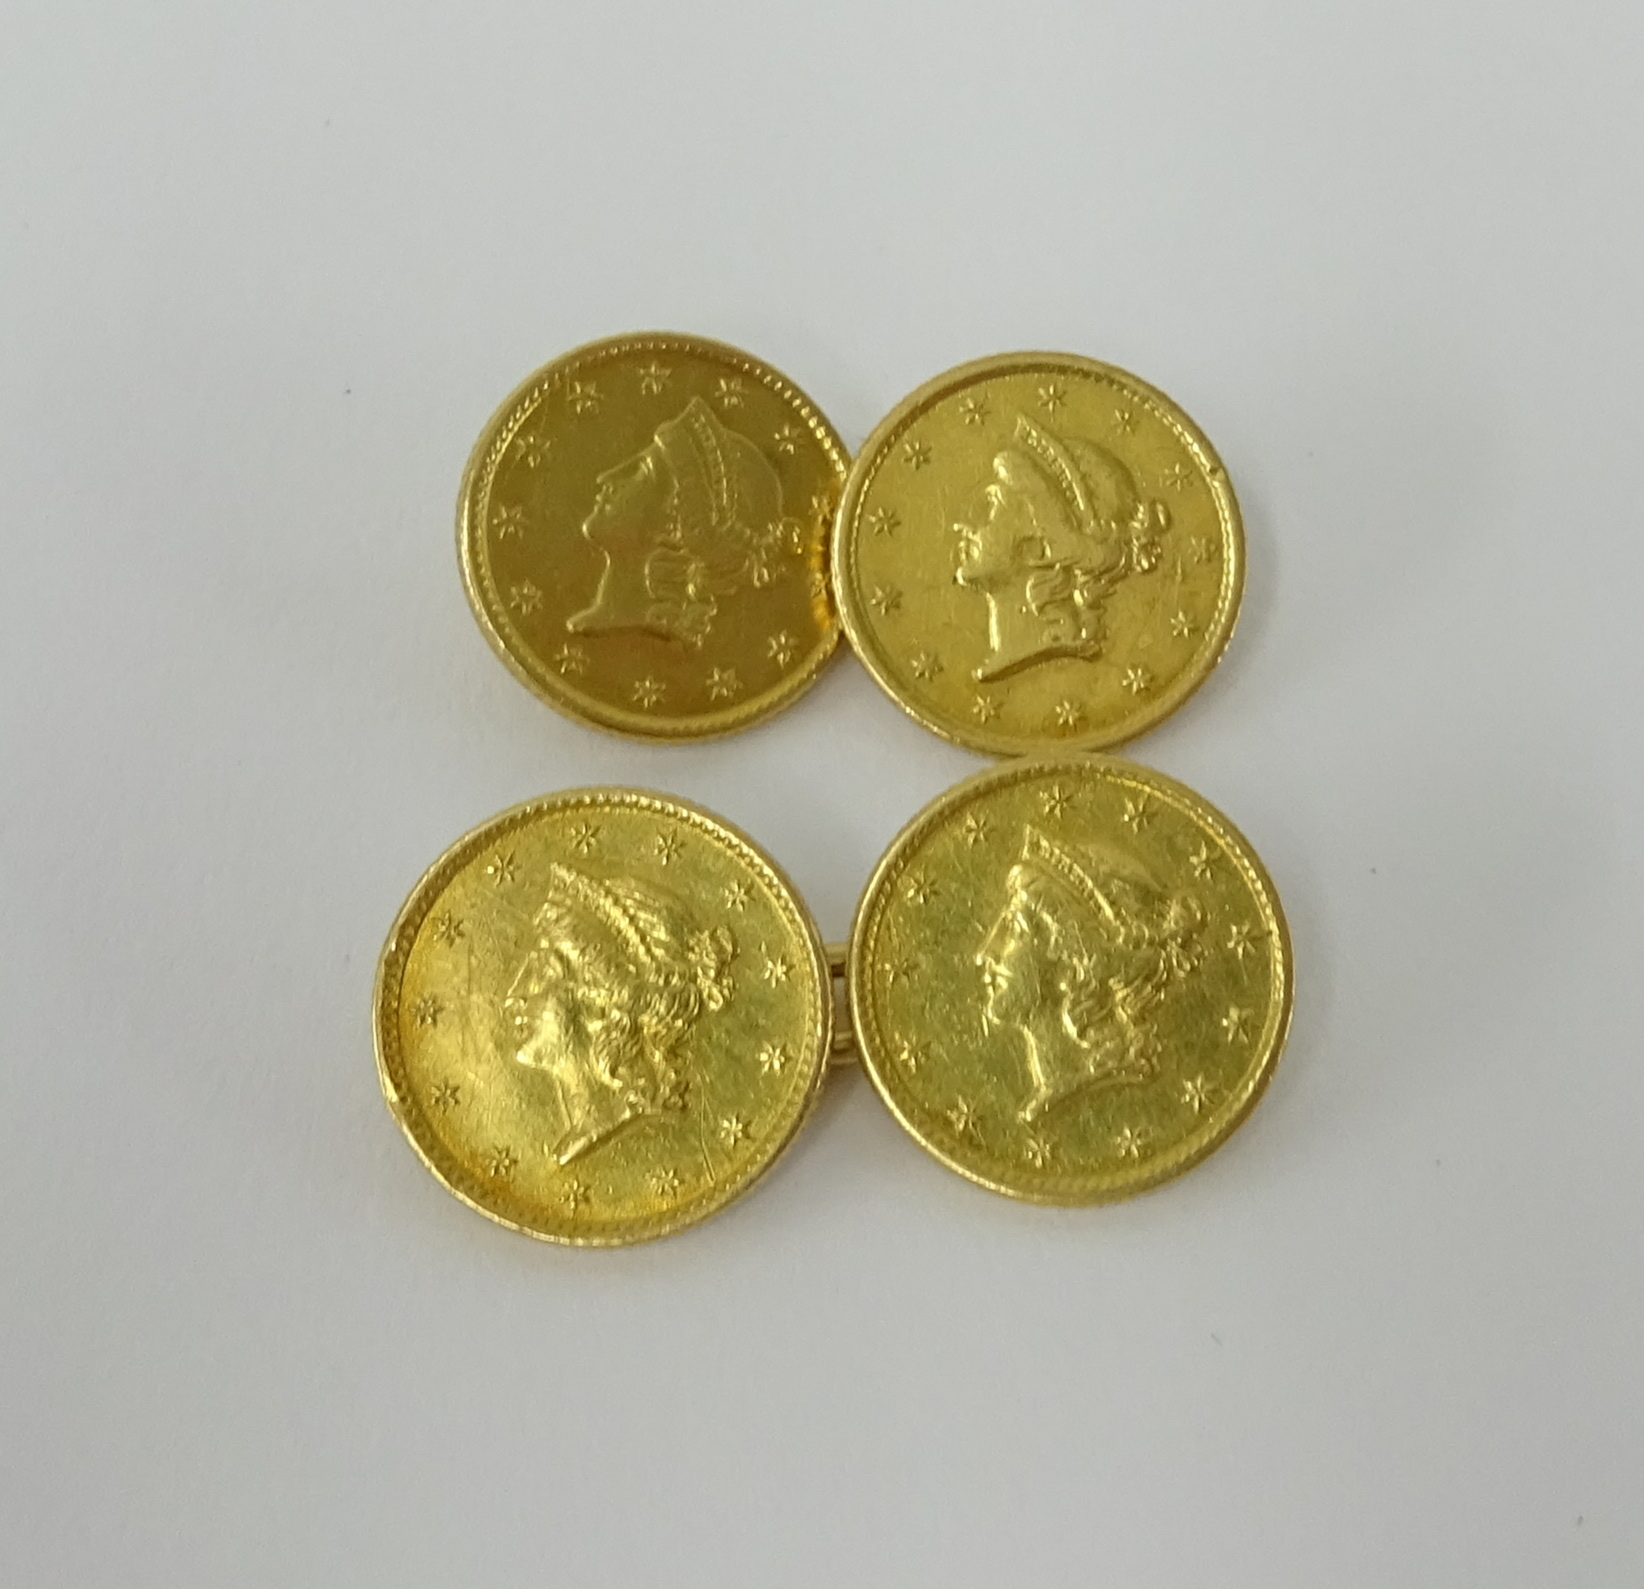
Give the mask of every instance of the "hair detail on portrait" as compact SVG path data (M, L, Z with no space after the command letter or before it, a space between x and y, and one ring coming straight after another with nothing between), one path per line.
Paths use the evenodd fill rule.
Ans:
M954 580L988 599L990 653L972 673L979 682L1000 679L1036 663L1062 657L1097 658L1105 647L1104 601L1125 577L1159 567L1170 516L1162 501L1143 498L1128 467L1107 449L1084 439L1058 437L1025 415L1017 416L1012 442L993 457L993 478L985 490L987 512L977 524L958 522L959 551Z
M702 928L681 903L657 887L622 877L602 878L558 863L549 868L546 898L534 917L535 941L507 993L503 1011L512 1029L517 1063L548 1075L558 1087L565 1132L551 1150L562 1165L598 1145L630 1122L684 1107L689 1081L681 1055L684 1040L705 1013L723 1009L735 991L730 970L737 946L726 928Z
M1145 1082L1158 1071L1158 1043L1151 1016L1170 988L1195 972L1203 960L1204 909L1191 894L1163 891L1134 858L1109 849L1070 849L1031 827L1025 829L1020 857L1007 876L1004 902L974 960L982 973L986 1029L1013 1028L1024 1038L1031 1092L1020 1112L1027 1121L1091 1084Z
M727 428L701 397L693 397L680 414L659 424L646 448L600 475L594 504L580 527L582 535L606 555L592 603L567 620L570 632L591 635L638 630L697 648L705 641L725 602L745 590L764 587L801 555L799 522L784 516L780 481L772 464L750 439Z

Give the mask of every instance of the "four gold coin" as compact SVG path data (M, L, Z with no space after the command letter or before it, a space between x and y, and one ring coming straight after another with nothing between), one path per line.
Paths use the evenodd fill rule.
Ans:
M481 434L462 482L458 528L463 579L477 620L505 664L544 700L587 724L648 739L697 739L743 728L784 707L811 684L837 645L839 630L826 570L827 537L846 470L847 451L816 405L780 373L744 352L706 339L658 333L617 337L583 347L544 366L509 397Z
M875 1086L898 1120L941 1162L995 1191L1042 1203L1091 1204L1128 1196L1177 1175L1216 1149L1246 1116L1268 1083L1286 1035L1292 1004L1291 947L1276 892L1250 845L1214 807L1172 779L1116 758L1093 757L1008 763L962 782L928 807L897 838L873 875L857 913L847 962L851 1006L860 1054Z
M1242 522L1226 473L1204 436L1169 398L1120 369L1064 354L1003 355L958 367L914 392L873 431L854 464L818 409L777 371L724 344L661 333L610 338L553 360L511 395L480 437L463 480L458 529L464 582L480 625L509 667L547 701L590 725L648 738L691 739L732 731L774 713L812 683L844 630L871 675L916 721L965 746L1018 759L959 783L904 828L869 880L841 966L855 1044L877 1091L912 1136L951 1169L998 1192L1037 1203L1098 1204L1158 1185L1211 1153L1246 1117L1272 1076L1292 1012L1291 946L1275 889L1246 840L1203 798L1163 775L1092 751L1131 739L1173 712L1215 666L1235 623L1243 584ZM387 1103L428 1168L458 1197L504 1225L569 1245L622 1245L686 1228L740 1196L790 1142L818 1095L834 1039L834 971L807 910L774 863L731 826L689 803L641 791L588 788L518 805L463 837L419 882L395 922L378 967L374 1035Z
M961 745L998 755L1109 748L1139 735L1174 711L1213 669L1234 628L1243 584L1243 536L1237 501L1216 452L1191 420L1162 393L1120 369L1071 355L1032 353L985 358L939 376L899 404L870 435L852 467L834 529L833 557L841 616L853 648L879 685L918 722Z
M687 802L636 791L593 788L565 793L506 811L459 840L417 884L395 922L380 961L374 1004L379 1073L388 1104L426 1165L458 1197L502 1224L551 1240L590 1247L624 1244L681 1230L721 1208L753 1184L794 1136L818 1093L830 1047L833 1000L828 962L812 921L786 878L751 840Z

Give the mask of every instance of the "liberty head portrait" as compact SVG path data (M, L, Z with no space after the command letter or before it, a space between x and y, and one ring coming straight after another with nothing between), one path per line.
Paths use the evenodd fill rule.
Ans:
M985 597L988 605L988 655L972 674L980 682L1002 679L1032 665L1057 658L1096 658L1105 647L1104 602L1128 574L1152 570L1163 558L1158 538L1169 525L1164 503L1142 498L1132 473L1118 457L1092 441L1057 437L1025 415L1018 415L1011 443L994 455L991 481L984 490L986 513L977 523L955 523L960 545L954 582Z
M683 1108L688 1080L682 1051L686 1038L706 1014L724 1008L734 991L729 969L737 948L725 928L703 929L679 902L656 887L627 878L600 878L558 863L549 868L547 896L533 919L534 942L513 980L502 1006L513 1036L515 1062L550 1079L557 1091L565 1129L551 1151L563 1166L596 1147L633 1122Z
M726 428L701 397L693 397L679 415L658 425L648 446L598 476L594 503L580 526L582 536L603 554L604 565L590 605L568 618L569 631L583 636L641 631L694 648L705 641L724 604L746 589L764 587L799 550L799 525L783 516L781 486L774 467L751 440Z
M983 983L983 1029L1016 1031L1024 1044L1030 1091L1018 1114L1029 1123L1088 1086L1149 1081L1158 1069L1158 1045L1151 1016L1170 988L1193 974L1203 959L1204 910L1191 895L1165 892L1132 858L1108 850L1073 849L1027 827L1019 859L1008 873L1004 903L974 958Z

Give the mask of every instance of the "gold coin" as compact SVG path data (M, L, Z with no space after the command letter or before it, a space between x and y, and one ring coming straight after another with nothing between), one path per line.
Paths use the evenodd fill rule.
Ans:
M849 642L882 688L921 724L964 746L1001 755L1095 749L1120 744L1155 725L1181 704L1211 671L1232 634L1242 591L1244 550L1240 513L1224 469L1204 435L1168 397L1118 368L1065 354L1028 353L981 359L940 376L905 399L871 434L852 466L833 534L837 595Z
M749 1187L793 1138L818 1092L831 1040L833 983L814 925L785 876L744 835L689 803L633 790L590 789L568 792L507 810L458 841L417 884L393 926L379 966L374 1001L378 1070L389 1106L429 1169L458 1197L502 1224L547 1239L578 1245L621 1245L673 1232L711 1215Z
M1290 943L1274 887L1245 839L1201 797L1166 777L1116 758L1078 757L1010 763L976 775L937 799L898 836L868 885L854 924L848 964L851 1011L860 1053L876 1087L900 1122L944 1164L996 1191L1038 1203L1083 1204L1123 1198L1181 1173L1219 1146L1251 1110L1270 1078L1287 1031L1293 995Z
M838 625L826 571L826 540L849 458L835 431L811 401L781 374L746 353L706 339L659 333L619 337L587 345L546 365L515 391L486 426L467 466L459 502L458 531L464 585L481 628L510 669L545 701L585 723L643 738L696 739L740 729L782 708L812 683L838 643Z

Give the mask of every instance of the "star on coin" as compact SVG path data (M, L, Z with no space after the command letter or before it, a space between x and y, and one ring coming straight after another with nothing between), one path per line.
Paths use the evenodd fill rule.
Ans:
M917 1074L925 1057L925 1051L922 1045L904 1041L898 1050L897 1057L900 1064L911 1074Z
M869 514L866 523L870 532L876 536L883 537L892 535L899 526L900 520L898 513L893 509L886 507L879 507Z
M1234 954L1242 966L1246 954L1256 949L1256 939L1260 936L1249 923L1238 923L1230 926L1226 946Z
M768 1075L780 1075L789 1063L792 1056L784 1044L766 1043L760 1050L756 1057L762 1073Z
M1030 1164L1037 1168L1046 1168L1053 1154L1053 1144L1037 1136L1029 1136L1024 1146L1024 1155Z
M870 603L883 617L900 609L901 593L895 586L875 586L869 598Z
M661 833L656 837L655 856L665 868L680 853L682 843L679 837L672 833Z
M922 440L909 439L903 446L903 458L910 468L916 472L929 464L931 457L931 449L928 443Z
M581 1178L572 1176L565 1184L560 1195L569 1212L574 1215L591 1200L591 1190Z
M1056 818L1060 817L1072 799L1071 793L1060 784L1055 784L1041 796L1043 813L1048 817Z
M672 1166L666 1166L651 1173L650 1182L654 1191L663 1196L672 1196L678 1192L682 1183L678 1173Z
M447 1080L436 1085L431 1094L431 1104L443 1113L460 1103L461 1087Z
M746 882L738 879L731 882L727 887L724 895L726 908L740 912L745 910L750 899L751 892Z
M919 876L909 880L906 889L906 898L913 904L924 905L937 895L938 890L928 877Z
M1243 1041L1248 1038L1248 1028L1251 1017L1251 1012L1233 1004L1220 1022L1229 1043Z
M710 672L707 682L707 691L711 700L721 700L733 698L742 689L735 668L714 667Z
M767 654L776 661L779 667L785 667L793 657L797 648L794 639L788 631L783 630L770 638L767 645Z
M523 509L519 504L497 505L493 510L492 519L492 529L498 539L506 539L522 535L524 526Z
M972 1104L961 1094L953 1107L946 1111L946 1117L957 1135L975 1140L980 1134Z
M508 1146L497 1146L492 1149L486 1158L486 1172L494 1178L505 1178L511 1175L518 1166L519 1160L517 1154Z
M434 1028L447 1007L444 1002L437 994L427 993L418 998L413 1005L412 1013L416 1026Z
M633 701L644 709L651 709L660 702L665 693L665 685L653 676L648 676L633 684L631 694Z
M968 814L960 829L962 836L968 845L973 847L986 837L989 830L988 819L975 812Z
M1215 1089L1201 1074L1190 1079L1183 1080L1180 1086L1180 1096L1184 1104L1197 1116L1211 1103L1210 1093Z
M742 406L745 394L743 382L740 377L719 377L715 398L728 411Z
M1207 844L1201 842L1197 849L1188 858L1188 864L1195 878L1202 881L1208 879L1213 870L1215 857Z
M661 393L671 377L671 369L657 362L653 361L639 369L638 373L641 395L657 395Z
M1084 711L1079 705L1070 699L1064 697L1054 708L1054 722L1060 729L1075 729L1083 719Z
M761 973L772 986L784 985L791 974L792 966L785 956L779 955L773 957L767 956Z
M528 616L536 612L542 605L542 594L537 587L529 582L523 582L512 585L509 595L509 606L521 616Z
M1114 424L1121 433L1129 435L1135 431L1137 421L1134 409L1128 405L1121 405L1114 410Z
M1151 818L1152 810L1151 798L1146 792L1124 798L1121 820L1138 835Z
M802 433L799 428L791 423L785 422L777 427L774 438L775 449L779 455L791 456L795 453L798 441Z
M1121 1157L1133 1160L1139 1159L1148 1139L1148 1134L1145 1129L1126 1126L1114 1137L1114 1148Z
M921 651L910 660L910 667L915 677L923 681L930 681L943 671L942 664L937 656L927 651Z
M748 1124L744 1117L738 1114L733 1114L722 1119L720 1123L720 1135L728 1147L733 1147L747 1138L749 1133Z
M513 881L517 872L517 863L513 852L499 852L485 865L484 872L496 887L500 887Z
M965 424L969 426L980 426L985 420L988 413L988 406L985 398L975 395L970 395L963 399L959 406Z
M581 645L567 642L559 647L553 654L551 660L558 671L568 676L576 676L585 673L588 664L586 651Z
M434 939L447 947L453 947L465 936L466 930L463 922L450 911L443 911L432 919L430 926Z
M535 470L551 451L551 440L546 437L531 435L521 435L516 437L512 444L512 450L516 458L529 469Z
M568 402L575 415L582 417L589 413L597 411L602 399L595 382L591 381L572 380L569 384L567 394Z
M592 850L600 832L599 826L593 822L584 821L577 824L570 836L570 844L579 854L586 855Z
M884 981L887 988L897 983L911 980L920 968L917 958L906 956L885 965Z
M1139 695L1147 690L1154 680L1149 669L1141 665L1132 665L1126 669L1122 681L1125 688L1134 695Z
M1166 470L1163 476L1163 483L1179 493L1184 490L1193 478L1193 474L1185 465L1178 461L1170 469Z
M1201 565L1206 565L1214 560L1215 550L1214 544L1208 537L1196 537L1189 543L1195 562Z
M989 698L978 695L973 702L972 711L978 722L984 725L992 721L997 717L999 708L996 702Z
M835 506L835 493L825 490L814 493L810 500L811 511L824 524L831 520Z
M1170 621L1170 631L1175 638L1188 638L1194 633L1195 627L1189 615L1184 611L1178 611Z
M1065 391L1061 384L1053 381L1037 388L1038 399L1047 412L1054 415L1065 400Z

